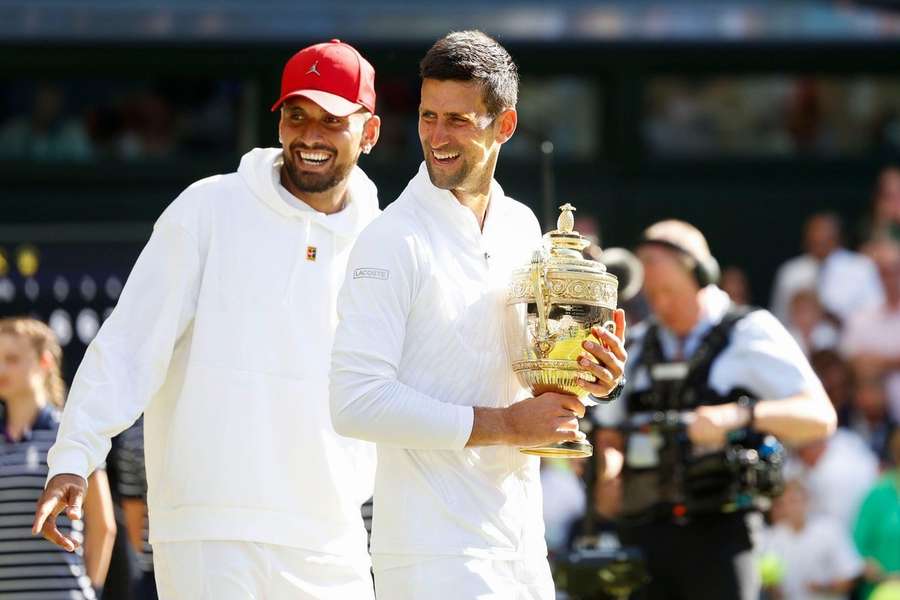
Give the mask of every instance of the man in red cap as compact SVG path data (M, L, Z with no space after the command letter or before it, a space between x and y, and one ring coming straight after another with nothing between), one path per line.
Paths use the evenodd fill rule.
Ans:
M55 445L48 454L48 483L36 510L33 531L71 551L81 543L80 533L63 536L55 526L58 514L79 520L88 476L105 459L112 438L144 414L150 534L161 600L302 599L372 599L373 591L360 506L371 494L374 475L373 445L337 436L328 415L328 369L336 322L336 298L355 236L379 213L376 188L356 164L361 153L368 153L378 140L380 121L375 114L374 69L354 48L335 39L300 50L285 66L280 97L271 110L280 110L280 148L256 148L244 155L237 172L208 178L189 186L162 214L126 285L117 306L89 348L74 380Z

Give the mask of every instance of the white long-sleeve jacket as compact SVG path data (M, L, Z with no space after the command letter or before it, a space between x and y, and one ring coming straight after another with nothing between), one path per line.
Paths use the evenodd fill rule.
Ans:
M236 540L277 544L366 559L366 539L358 508L370 493L374 477L374 446L336 435L331 424L327 400L330 353L336 322L335 299L355 236L378 214L377 189L357 167L350 176L348 206L334 215L324 215L289 197L278 184L281 149L255 149L243 157L238 172L201 180L184 191L163 213L131 273L117 306L88 349L68 397L57 441L48 456L51 477L61 472L87 476L107 455L111 439L145 413L145 444L151 541Z
M512 269L526 264L541 241L539 224L530 209L508 197L494 181L482 232L472 211L461 205L451 193L433 186L423 165L399 198L361 234L353 250L338 304L340 322L333 352L331 382L332 415L337 432L379 444L372 546L373 553L411 555L466 555L513 559L545 553L538 460L507 446L465 448L473 423L473 406L505 407L527 396L513 373L505 344L504 319L507 288Z

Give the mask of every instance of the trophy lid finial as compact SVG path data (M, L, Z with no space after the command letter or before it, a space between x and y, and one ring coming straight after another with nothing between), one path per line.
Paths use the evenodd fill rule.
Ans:
M574 230L574 216L572 213L577 209L569 203L567 203L559 207L562 212L558 218L557 225L557 230L562 232L569 233Z
M571 254L570 258L580 258L582 250L589 245L590 242L582 237L578 232L574 231L574 217L573 213L576 209L569 202L559 207L561 211L557 221L557 229L546 234L545 237L550 243L551 254L556 255Z

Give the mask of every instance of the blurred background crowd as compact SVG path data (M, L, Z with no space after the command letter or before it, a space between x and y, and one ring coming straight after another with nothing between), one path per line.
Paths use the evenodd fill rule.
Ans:
M900 167L887 166L872 183L870 204L857 223L847 226L841 216L833 212L812 212L797 233L803 253L788 258L774 271L770 298L757 298L741 263L726 265L720 284L736 304L766 307L779 318L801 347L823 384L838 414L839 428L829 439L790 449L785 469L786 490L766 512L767 524L759 544L761 571L770 598L832 598L869 597L875 583L900 577L900 353ZM587 542L612 533L622 502L620 480L596 481L589 493L585 486L587 465L578 461L545 461L542 471L548 544L560 556ZM649 317L641 293L625 304L630 327ZM597 231L591 218L580 217L575 228L588 232ZM585 517L590 514L591 532L586 530ZM597 447L609 443L595 438Z
M208 174L233 171L240 155L253 146L276 146L276 116L269 113L285 58L308 43L338 37L354 44L375 65L382 140L360 164L378 185L382 207L394 200L421 160L415 117L418 101L417 62L432 41L452 29L482 28L508 47L521 68L519 131L503 151L497 176L507 193L531 206L548 230L555 221L556 205L569 201L578 207L581 233L594 235L600 246L633 246L641 229L662 218L681 218L701 228L724 269L721 285L736 302L771 308L804 349L838 411L841 428L827 441L791 450L788 491L771 508L760 562L768 592L786 599L867 597L873 582L900 571L900 263L900 8L895 2L638 0L537 4L519 0L439 2L337 1L322 7L276 0L256 3L163 0L150 2L0 2L0 317L27 315L46 323L61 346L61 379L70 381L85 348L113 307L156 217L184 186ZM116 519L117 543L93 545L113 563L108 570L87 564L92 585L112 599L152 598L152 560L146 534L140 422L116 441L107 464L109 497L102 520ZM616 480L585 489L586 461L544 464L545 514L550 550L558 556L577 543L585 516L602 523L614 519L620 499ZM0 570L1 597L44 600L53 596L7 563ZM34 506L4 493L13 484L0 484L0 514L21 520ZM15 476L16 437L7 435L0 480ZM0 557L17 554L16 540L0 538ZM647 316L638 298L628 314L631 325Z

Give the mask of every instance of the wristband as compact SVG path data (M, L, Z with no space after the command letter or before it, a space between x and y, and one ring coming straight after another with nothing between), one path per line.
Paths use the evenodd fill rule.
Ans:
M618 385L609 392L603 399L604 400L609 401L617 399L621 395L627 381L623 375Z

